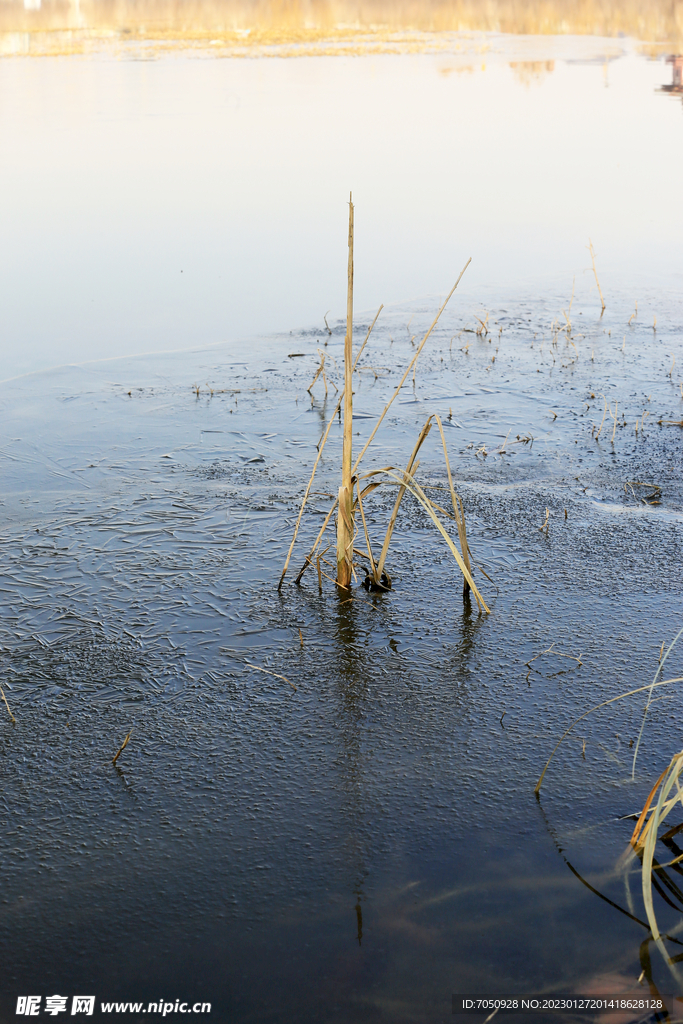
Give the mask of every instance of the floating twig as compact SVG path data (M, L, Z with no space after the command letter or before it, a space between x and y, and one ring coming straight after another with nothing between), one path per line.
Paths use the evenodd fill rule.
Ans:
M568 655L555 650L555 642L548 649L543 651L536 655L525 664L529 668L533 662L542 656L551 653L561 657L576 661L580 667L582 664L581 655L577 656Z
M123 743L117 752L114 756L112 760L112 764L116 765L118 759L128 744L130 739L131 733L130 731L125 738Z
M284 681L294 690L297 691L297 687L288 679L282 675L262 667L253 664L245 660L243 664L263 673L268 674Z
M1 694L9 715L13 723L16 724L16 720L10 708L5 695L4 691L0 685L0 692Z

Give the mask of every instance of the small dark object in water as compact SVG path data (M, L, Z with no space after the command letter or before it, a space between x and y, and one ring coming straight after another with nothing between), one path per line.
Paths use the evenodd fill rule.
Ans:
M368 569L366 569L366 576L361 585L368 591L377 592L387 591L392 589L391 581L385 572L382 573L379 583L375 582L372 575Z

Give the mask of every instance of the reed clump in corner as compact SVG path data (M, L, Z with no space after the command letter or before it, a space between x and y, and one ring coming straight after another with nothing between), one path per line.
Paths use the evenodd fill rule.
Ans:
M648 692L647 698L640 730L635 746L632 768L632 779L635 778L635 769L640 745L650 707L654 700L653 696L654 690L659 688L677 683L683 682L683 677L675 677L663 680L659 678L665 664L679 639L683 634L682 628L675 637L667 649L660 657L657 669L651 683L617 695L592 707L580 716L565 730L553 749L549 757L533 792L538 796L546 774L555 754L564 740L575 727L589 715L602 708L640 693Z
M308 566L317 567L319 590L322 590L322 578L331 578L320 569L324 554L316 554L336 510L336 585L347 592L357 576L354 565L354 553L367 560L369 564L363 584L368 589L380 591L392 589L391 579L386 564L390 544L404 495L408 490L426 512L452 553L463 575L463 596L473 594L481 613L490 611L474 580L463 506L454 488L442 422L438 416L431 415L423 427L405 469L388 466L361 474L360 464L390 408L411 372L415 370L418 358L469 264L468 260L411 359L400 381L378 419L362 449L354 462L352 448L353 402L353 374L383 306L378 311L354 360L353 353L353 283L354 207L350 197L349 214L346 329L344 353L344 388L338 398L335 409L321 438L311 476L305 492L278 587L282 588L296 541L304 510L321 456L335 418L344 403L341 483L337 495L295 580L299 584ZM417 456L434 423L438 424L446 468L453 512L446 512L430 500L415 478L419 463ZM374 554L363 502L382 485L397 487L397 494L378 559ZM459 544L458 550L436 512L455 520ZM354 547L357 536L356 512L360 518L366 549L363 553Z
M659 863L654 856L658 841L669 847L669 857L674 844L670 841L683 827L679 824L659 835L659 830L670 813L679 803L683 806L683 790L680 783L683 770L683 750L675 755L656 781L642 809L630 840L630 845L633 855L640 857L642 864L642 889L644 906L653 938L663 953L666 962L669 958L662 946L662 938L654 911L653 888L670 903L662 888L671 889L671 881L665 870L677 866L683 859L683 853L668 859L666 863ZM630 857L621 858L621 864L624 868ZM681 891L674 885L674 892L678 895Z

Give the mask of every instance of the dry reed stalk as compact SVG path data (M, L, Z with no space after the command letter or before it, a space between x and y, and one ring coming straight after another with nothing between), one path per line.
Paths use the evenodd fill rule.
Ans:
M414 365L450 299L457 287L471 261L471 256L464 267L450 292L437 313L432 324L422 340L389 402L385 407L370 435L354 464L352 474L356 474L360 462L378 430L387 412L400 391Z
M485 311L486 315L485 320L483 320L479 317L475 315L475 319L479 321L480 327L476 329L475 333L479 336L484 336L489 333L488 327L489 313Z
M288 683L293 690L297 691L297 687L289 680L284 676L262 667L253 664L245 660L243 663L253 669L282 680Z
M328 390L327 381L324 369L326 356L318 350L318 354L320 359L320 365L312 381L307 390L311 394L312 389L318 379L322 374L322 378L325 389L325 394L328 395Z
M612 435L611 442L614 443L614 441L616 430L617 422L618 402L615 402L614 423L613 433Z
M325 532L334 512L337 508L338 498L335 498L333 504L327 514L318 534L310 551L305 557L305 562L295 580L296 585L300 583L302 577L308 566L312 564L312 557Z
M656 42L668 41L667 53L680 53L681 25L675 6L660 0L626 0L597 4L568 5L554 1L531 0L522 6L512 0L494 0L484 6L475 0L460 0L447 4L408 0L400 4L386 0L371 0L361 5L353 0L340 0L332 6L328 0L309 0L304 4L276 4L242 0L228 4L209 0L193 9L190 19L185 8L152 0L123 0L115 5L81 4L84 30L74 28L73 11L44 4L41 11L14 4L2 5L2 32L31 33L31 50L41 55L88 52L94 38L99 41L115 39L117 47L121 45L121 29L125 29L134 46L147 39L162 45L186 40L193 46L221 45L255 57L265 47L286 46L285 55L306 54L311 43L320 47L343 43L343 52L364 53L369 42L372 49L401 35L409 34L405 45L414 52L418 33L491 33L622 36L652 41L645 52L660 55ZM513 63L515 74L523 82L552 70L549 63ZM68 43L62 38L68 29Z
M655 484L636 481L626 481L624 487L626 493L630 490L636 500L647 505L659 504L662 491L661 487ZM635 486L647 488L652 492L641 498L634 490ZM662 643L662 654L664 645Z
M490 610L486 604L460 554L435 513L432 504L429 499L410 473L403 471L399 471L402 475L398 476L393 467L386 467L367 473L363 479L380 474L384 474L401 486L405 486L416 498L425 509L448 545L472 591L479 606L489 614Z
M341 391L334 410L321 439L318 443L318 453L315 460L311 476L305 492L284 566L278 587L279 591L282 586L296 540L306 502L310 492L320 458L331 429L344 397L345 391ZM296 582L299 582L313 555L334 511L337 499L334 503L312 548L303 567L298 576ZM354 371L382 309L384 305L380 305L376 315L368 330L363 343L357 354L354 364Z
M606 308L602 292L600 286L598 278L595 260L595 255L592 242L589 238L589 251L591 255L593 270L597 286L601 301L602 309L603 313Z
M392 397L385 407L352 469L352 475L356 474L360 462L378 430L380 425L388 410L400 391L411 369L416 362L427 340L432 332L452 295L457 288L471 260L469 258L450 292L438 312L433 322L414 355ZM299 583L308 565L312 564L312 557L328 525L338 501L336 500L330 510L298 575L295 582ZM294 543L293 539L280 582L281 587ZM381 306L368 334L368 338L380 311L383 307ZM301 512L295 528L295 538L301 517ZM355 361L357 363L360 356L360 351ZM338 404L333 417L339 408ZM328 434L332 420L328 426ZM343 392L339 400L343 397Z
M379 428L388 410L400 391L411 369L416 362L425 344L441 316L452 295L457 288L471 260L470 257L437 314L425 336L416 351L392 397L385 407L352 469L352 476L356 474L358 466ZM309 565L313 564L312 559L316 549L328 525L336 507L338 499L336 499L329 511L295 581L298 585ZM318 462L318 458L302 504L292 540L278 588L281 589L291 556L301 520L303 510ZM332 423L346 392L346 387L339 397L337 405L324 436L319 455L326 440ZM354 369L382 308L381 306L369 330L364 343L356 358Z
M376 571L376 567L372 552L370 540L365 517L362 502L362 496L360 488L358 488L358 495L357 499L362 521L365 537L369 560L370 560L372 575L376 582L378 582Z
M573 656L562 653L555 650L555 642L548 649L541 652L532 658L529 662L525 663L529 668L533 662L542 656L551 653L564 658L577 661L578 665L582 666L581 656Z
M403 484L399 489L389 523L375 574L375 583L379 583L383 572L390 543L401 503L407 487ZM413 474L420 463L416 463L417 455L431 428L432 417L430 416L421 431L408 463L406 472Z
M347 590L351 583L353 560L352 548L354 531L353 516L352 451L352 425L353 407L352 394L353 357L352 348L353 320L353 287L354 207L350 193L349 206L347 292L347 313L344 357L345 361L344 414L342 465L342 480L338 496L339 512L337 523L337 583Z
M544 778L548 768L557 750L568 734L574 729L576 725L594 711L620 700L651 689L679 682L683 682L683 677L677 677L647 685L619 695L601 703L593 707L578 718L567 728L560 738L553 750L534 789L534 793L538 795Z
M383 308L383 304L381 304L367 332L364 340L355 358L353 367L355 373L358 363L372 331ZM327 430L323 432L317 446L319 449L324 437L326 437L332 422L339 411L346 391L343 388L337 400L337 402L329 424Z
M668 766L658 778L649 795L637 820L636 825L629 841L630 845L636 850L642 845L640 841L645 820L652 801L660 785L667 773Z
M5 695L4 691L0 685L0 692L1 694L9 715L13 723L16 724L16 720L10 708Z
M461 500L454 490L445 437L441 420L438 415L435 417L441 436L454 515L456 522L461 548L462 557L471 577L471 567L466 532L466 524ZM470 588L467 577L464 577L463 597L468 595Z
M632 780L635 776L635 769L639 748L641 741L650 704L652 703L652 691L656 684L657 679L661 672L672 650L683 633L683 628L677 634L672 641L663 657L660 652L660 657L658 667L652 682L649 687L650 691L646 704L640 729L634 752L634 756L632 766Z
M650 802L655 791L661 786L657 802L646 827L647 835L642 846L642 884L643 900L652 936L671 972L680 985L681 980L675 969L676 958L670 958L664 946L655 915L652 896L653 870L660 870L675 863L654 866L654 854L658 836L658 829L669 813L680 801L683 805L683 791L680 785L680 776L683 769L683 751L674 756L657 783L648 800ZM676 795L670 799L669 794L676 785Z
M112 764L116 765L117 760L124 750L128 744L132 732L129 732L124 740L122 745L114 756L112 760Z

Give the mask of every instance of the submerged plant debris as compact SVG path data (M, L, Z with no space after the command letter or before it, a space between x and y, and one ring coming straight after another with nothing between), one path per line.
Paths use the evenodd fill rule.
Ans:
M661 646L681 628L682 429L667 423L682 419L680 307L676 298L658 295L656 331L647 310L634 319L632 297L609 294L603 315L597 299L555 296L449 306L366 456L366 469L405 465L428 415L440 416L474 559L487 573L488 616L462 601L462 575L416 499L406 492L386 564L391 590L367 592L361 574L347 598L319 585L317 568L275 590L321 433L338 397L333 388L307 390L325 352L325 378L338 387L344 324L263 340L237 361L227 348L66 368L11 381L0 392L2 479L0 545L0 681L16 723L1 704L3 890L1 904L4 1020L21 991L92 992L100 999L210 1001L219 1021L447 1021L454 991L554 991L635 983L641 972L644 910L634 887L632 919L612 905L626 906L622 879L614 867L657 776L680 747L679 690L651 705L633 782L630 764L646 698L599 710L559 747L538 803L532 789L557 738L587 708L651 681ZM410 336L432 321L438 301L382 311L361 363L383 372L358 374L354 399L354 449L363 443L413 353ZM302 551L311 543L336 493L342 427L333 425L302 523ZM440 444L420 449L419 484L434 503L448 508L450 490ZM396 492L378 488L362 505L370 532L384 533ZM665 964L653 957L650 969L664 989ZM356 317L355 336L362 337L372 318ZM661 929L672 927L668 910L656 907Z

